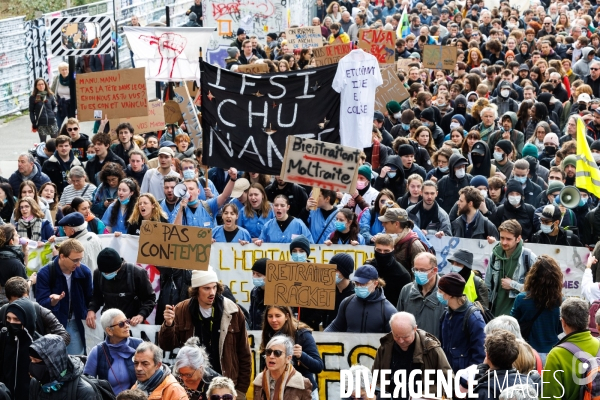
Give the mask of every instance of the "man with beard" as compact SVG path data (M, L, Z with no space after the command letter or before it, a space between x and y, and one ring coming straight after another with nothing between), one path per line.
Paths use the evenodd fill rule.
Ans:
M422 200L415 205L408 207L407 210L410 218L415 224L426 235L433 235L439 238L443 236L452 236L450 221L447 213L437 204L436 199L438 193L436 184L432 181L428 180L423 183L422 188Z
M384 294L387 300L393 304L397 304L400 294L402 288L411 282L411 275L407 270L394 256L394 239L388 234L381 234L376 236L374 250L374 258L366 261L366 264L371 265L377 269L379 277L383 279L386 283L383 289Z
M501 128L490 135L488 142L489 148L493 149L499 140L508 140L513 143L517 151L518 158L522 158L522 150L524 146L524 134L518 130L514 129L517 123L517 116L514 112L510 111L503 114L501 118Z
M160 205L163 210L167 215L169 223L173 223L179 210L180 203L180 199L174 195L174 188L180 180L175 176L168 176L164 178L163 188L164 192L164 199L160 201Z
M88 231L88 224L82 214L78 212L74 212L64 217L58 222L57 226L62 227L65 235L70 238L77 239L84 246L84 256L82 262L84 264L89 268L92 273L97 269L97 257L103 248L102 244L96 233Z
M562 161L561 166L564 172L565 176L565 186L575 186L576 167L577 157L576 155L569 155Z
M148 160L153 159L158 157L158 151L159 149L158 144L158 140L156 136L152 134L151 134L146 137L146 145L144 151L145 154Z
M458 237L472 239L485 239L491 244L500 238L497 230L493 223L488 220L479 210L480 206L484 199L480 191L472 186L463 187L459 192L459 199L457 204L458 208L458 218L452 222L452 226L453 236Z

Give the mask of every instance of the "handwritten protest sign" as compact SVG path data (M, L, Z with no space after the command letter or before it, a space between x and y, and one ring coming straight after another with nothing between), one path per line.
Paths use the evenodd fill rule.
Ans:
M346 43L344 44L330 45L313 49L313 55L317 67L338 63L338 61L346 55L350 53L352 49L352 43Z
M148 105L145 72L144 68L122 70L115 70L82 74L77 75L76 84L78 116L79 121L92 121L107 115L111 118L122 118L148 116Z
M143 221L140 231L137 262L161 266L193 270L208 270L212 238L211 229L188 226L182 226L159 222Z
M243 65L238 66L237 72L241 73L250 74L260 74L267 73L269 72L269 68L267 64L263 63L257 63L253 64Z
M285 29L286 37L288 45L291 49L296 49L315 48L321 46L323 43L323 38L320 26L303 26L305 27L289 28Z
M409 69L409 65L414 62L410 59L399 58L397 64L397 70L406 73L408 73Z
M282 261L267 261L264 300L264 305L277 305L295 307L307 307L317 309L326 309L333 310L335 306L335 296L336 286L335 282L336 266L332 264L324 264L302 263Z
M396 74L393 67L380 68L383 81L383 84L377 88L375 99L375 111L386 112L386 104L390 101L394 100L400 103L410 97L408 92Z
M423 68L444 69L454 70L457 58L457 46L451 46L426 45L425 44L423 52Z
M351 193L355 190L358 173L358 158L361 150L354 148L290 135L288 139L282 167L280 174L282 181L317 187L325 189Z
M178 103L173 100L166 100L163 106L163 110L165 121L165 123L170 124L178 123L183 122L182 114Z
M158 100L148 102L148 115L145 117L137 117L116 119L110 118L110 126L115 128L120 124L126 122L130 123L133 127L136 134L141 134L151 132L155 132L164 129L165 125L165 119L162 101Z
M195 106L186 86L174 87L175 96L175 100L179 105L181 114L186 125L187 131L194 146L197 147L201 144L202 131Z
M375 56L380 64L393 64L395 61L395 49L396 35L395 31L389 30L363 29L359 29L358 38L358 44L361 49Z

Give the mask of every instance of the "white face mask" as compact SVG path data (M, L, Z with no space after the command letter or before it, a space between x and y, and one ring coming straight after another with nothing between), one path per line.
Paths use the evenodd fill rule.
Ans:
M458 179L462 179L465 175L466 173L465 168L460 168L460 169L455 171L455 174Z
M401 111L400 113L393 114L394 119L399 120L400 120L400 119L402 115Z
M480 190L480 192L484 199L486 199L488 195L488 192L485 190Z
M521 200L521 196L519 195L517 196L508 196L508 200L511 205L516 206L520 204Z
M469 110L474 106L475 102L468 102L467 105L467 109Z
M502 89L500 93L502 97L507 98L509 96L510 92L510 90L506 89Z
M460 126L461 125L457 122L453 122L451 123L450 124L450 129L454 129Z

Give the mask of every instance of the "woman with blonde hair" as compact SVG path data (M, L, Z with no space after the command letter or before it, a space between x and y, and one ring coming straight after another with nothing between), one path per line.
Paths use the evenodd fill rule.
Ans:
M279 72L289 72L290 70L289 65L287 61L283 59L282 58L279 62L278 66Z
M43 246L46 241L53 242L55 238L54 234L54 230L50 222L44 219L44 214L41 210L37 202L32 197L24 197L17 202L15 207L14 216L16 222L15 225L19 236L24 237L30 240L37 242L39 246Z
M167 215L163 210L156 198L150 193L144 193L139 196L128 220L127 234L140 236L140 231L143 221L148 221L168 223Z
M249 188L247 198L239 219L239 225L247 230L250 234L253 241L260 237L264 225L275 217L273 209L271 204L268 200L264 187L259 183L252 183Z
M213 399L212 395L219 396L219 400L235 400L237 396L234 383L230 378L224 377L219 376L212 379L206 394L208 399ZM191 396L189 400L193 400ZM230 397L226 395L232 396Z
M410 137L415 141L422 147L426 149L430 156L430 157L437 151L437 147L435 146L431 132L429 128L425 126L421 126L415 130L415 132Z
M331 18L334 23L339 23L342 17L342 14L339 3L335 1L332 1L327 8L326 13L327 11L327 17Z

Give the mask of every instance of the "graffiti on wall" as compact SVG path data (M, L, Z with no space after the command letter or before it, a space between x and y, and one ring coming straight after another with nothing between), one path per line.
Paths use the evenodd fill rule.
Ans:
M26 37L28 50L26 56L29 68L33 73L29 75L30 82L30 86L33 87L34 79L38 78L42 78L49 82L48 65L47 60L48 56L46 44L48 38L44 18L24 22L27 33Z

